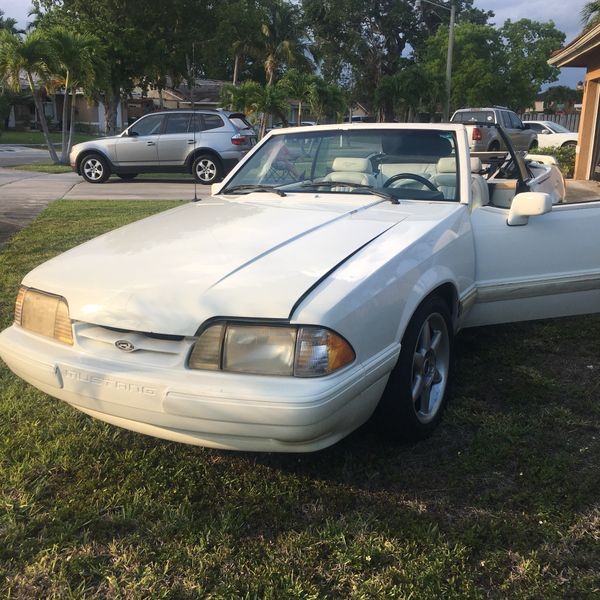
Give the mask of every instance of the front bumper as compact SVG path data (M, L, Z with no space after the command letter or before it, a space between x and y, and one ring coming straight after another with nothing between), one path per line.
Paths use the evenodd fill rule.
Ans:
M399 348L394 348L382 353L366 365L355 365L327 377L311 379L257 376L192 370L181 367L149 365L125 361L112 360L35 335L14 325L0 334L0 356L15 373L39 389L94 417L124 428L173 441L218 448L258 451L307 452L321 449L334 443L365 422L373 411L384 389L389 372L397 359Z

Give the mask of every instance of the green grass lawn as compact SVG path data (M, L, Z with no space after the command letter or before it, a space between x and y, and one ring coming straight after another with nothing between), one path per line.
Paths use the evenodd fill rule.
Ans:
M44 135L41 131L21 131L5 130L0 132L0 144L19 145L35 145L46 146ZM98 137L90 134L74 133L74 144L93 139ZM61 132L51 132L50 135L52 142L60 145L62 140L62 136Z
M0 374L0 597L16 599L48 598L297 599L592 599L600 596L600 317L586 317L467 330L458 336L457 372L444 422L431 439L415 445L396 446L386 443L368 426L331 448L313 455L244 454L186 446L147 437L97 422L22 382L2 365ZM9 325L15 293L23 274L42 261L97 234L178 203L56 201L0 252L0 325Z
M17 170L46 173L55 174L70 172L73 170L69 165L64 165L58 164L49 163L45 164L24 164L7 167Z

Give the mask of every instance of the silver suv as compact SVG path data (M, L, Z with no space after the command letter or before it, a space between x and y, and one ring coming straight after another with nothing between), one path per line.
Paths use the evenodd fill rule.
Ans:
M118 136L102 138L74 145L70 154L70 166L89 183L104 183L112 173L126 180L132 179L140 172L187 172L192 174L199 183L208 184L218 181L240 160L257 141L256 134L242 113L234 113L217 110L172 110L147 114L136 121Z
M485 126L497 124L501 126L512 142L514 149L528 151L538 147L537 133L527 125L523 123L516 113L504 107L492 107L490 108L466 108L457 110L451 118L451 122L464 123L468 133L471 151L482 152L504 149L504 145L496 128Z

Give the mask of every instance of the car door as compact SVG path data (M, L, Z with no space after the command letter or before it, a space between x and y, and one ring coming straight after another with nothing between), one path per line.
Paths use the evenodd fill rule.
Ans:
M600 229L600 202L554 205L550 212L529 218L525 225L511 226L506 223L510 209L491 206L484 206L475 210L471 215L476 257L476 277L477 297L475 305L465 321L465 326L479 325L600 312L600 240L597 233Z
M121 137L117 140L115 149L118 165L125 167L152 167L158 165L158 158L157 145L159 137L163 124L164 114L150 114L141 118L128 128Z
M188 131L191 115L191 113L173 113L167 115L163 132L160 136L158 142L158 159L161 166L180 166L184 164L187 157L194 144L194 135L192 131Z

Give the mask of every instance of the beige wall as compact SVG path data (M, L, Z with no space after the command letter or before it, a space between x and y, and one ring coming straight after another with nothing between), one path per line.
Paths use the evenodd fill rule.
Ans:
M592 162L593 156L595 132L598 127L598 111L600 104L600 49L587 53L585 60L587 68L585 90L583 100L581 118L579 129L579 138L574 175L574 179L590 179L593 175L593 167Z

